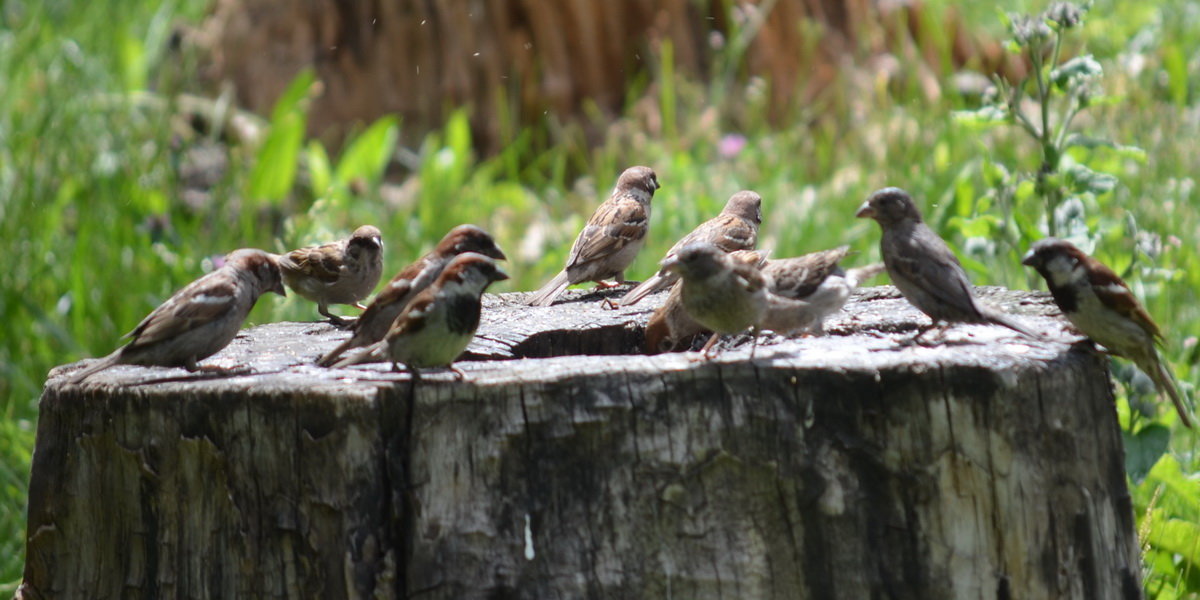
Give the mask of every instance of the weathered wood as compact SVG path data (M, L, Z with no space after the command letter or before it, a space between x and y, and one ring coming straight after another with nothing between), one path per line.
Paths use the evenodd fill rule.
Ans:
M987 289L991 301L1022 312L1051 338L1034 342L997 327L958 326L935 347L898 345L923 318L886 287L861 292L827 327L830 337L764 341L752 362L745 343L707 364L680 355L634 356L647 315L664 293L622 311L601 308L599 294L574 292L553 308L524 308L518 294L490 297L472 357L495 359L460 362L465 381L444 370L427 371L418 383L379 364L333 371L306 365L346 334L318 323L281 323L252 328L209 363L251 366L253 374L223 378L136 367L113 368L85 387L67 385L65 369L53 372L43 395L30 492L28 558L20 596L28 598L194 597L437 598L1137 598L1141 596L1133 518L1105 361L1062 331L1045 298ZM606 355L525 358L578 352L581 328Z

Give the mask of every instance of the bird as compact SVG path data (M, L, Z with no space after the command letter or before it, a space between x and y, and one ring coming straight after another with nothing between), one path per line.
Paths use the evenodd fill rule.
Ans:
M681 239L667 251L666 257L672 257L684 246L697 242L707 242L726 252L732 252L740 250L753 250L757 244L758 228L762 221L761 207L762 199L758 193L746 190L734 193L718 216L703 223ZM625 306L633 305L650 294L670 287L679 277L673 273L660 271L625 294L618 304Z
M1032 267L1044 278L1055 302L1069 322L1094 342L1104 347L1111 353L1132 360L1155 384L1157 389L1170 398L1183 424L1190 429L1192 425L1180 393L1156 347L1164 340L1161 331L1124 281L1110 268L1067 241L1055 238L1045 238L1034 243L1021 262Z
M709 358L711 349L719 341L720 334L737 333L753 326L761 319L767 304L766 282L758 266L749 260L740 260L708 243L698 242L683 247L675 256L665 259L661 264L663 269L674 272L680 277L680 300L688 316L701 326L714 332L701 351L702 358Z
M361 309L365 308L360 302L372 292L380 280L383 262L383 246L380 229L370 225L364 225L355 230L349 238L324 244L297 249L280 256L279 263L285 284L302 297L318 304L318 312L333 324L340 327L347 324L346 320L329 312L329 304L344 304L353 305Z
M508 275L489 257L472 251L456 255L440 274L435 282L417 295L392 324L383 340L369 346L335 364L336 368L385 359L392 361L392 371L399 371L401 363L418 378L420 368L449 366L465 349L473 337L480 321L481 307L480 298L485 289L493 282L508 279ZM463 373L451 367L461 379Z
M645 243L651 211L651 199L660 185L654 171L650 167L636 166L626 169L619 177L617 183L609 198L596 209L574 242L563 270L532 295L526 302L531 306L549 306L570 285L587 281L594 281L606 288L624 283L624 271L633 261ZM603 281L615 277L616 283L608 284Z
M689 316L682 303L682 285L676 277L663 304L650 315L645 331L645 350L648 355L674 351L688 348L696 335L702 333L711 333ZM766 253L750 250L739 250L729 253L732 260L759 268L766 260Z
M940 322L948 324L961 323L998 324L1032 338L1039 338L1036 334L1016 320L977 300L970 282L958 259L943 240L925 224L919 211L910 195L900 188L888 187L873 192L855 213L857 218L872 218L880 225L882 232L880 247L884 265L893 283L910 304L931 318L935 326ZM917 340L929 329L925 328L912 339Z
M845 270L838 264L849 254L849 246L811 253L798 257L768 260L762 268L769 294L767 311L758 324L760 329L770 330L782 335L791 335L797 333L822 334L824 319L841 308L860 283L882 271L884 265L876 264Z
M351 326L351 336L317 361L320 366L331 366L347 350L372 344L383 339L392 323L414 297L436 280L442 271L456 255L473 252L498 260L506 260L506 256L489 234L480 227L470 224L464 224L455 227L445 234L435 248L396 274L375 297L362 314Z
M261 294L269 291L286 296L277 259L272 255L259 249L240 249L227 254L221 267L199 278L175 293L147 316L126 336L128 343L72 375L70 383L81 383L96 372L118 365L182 367L189 371L196 371L198 362L220 351L235 337L245 319Z

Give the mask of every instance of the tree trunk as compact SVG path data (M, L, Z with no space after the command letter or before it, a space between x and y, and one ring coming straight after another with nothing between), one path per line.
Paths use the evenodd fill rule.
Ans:
M404 142L417 146L430 130L442 127L448 107L469 107L476 146L491 154L512 143L523 126L551 121L595 125L595 114L619 115L646 74L667 68L703 82L713 80L727 93L738 93L731 84L757 77L769 83L764 109L780 125L833 86L844 85L850 61L870 62L865 80L877 84L881 76L909 85L914 79L929 97L941 95L940 83L964 65L986 74L1024 71L998 43L966 30L955 10L925 7L921 2L876 2L865 0L656 0L578 0L570 2L534 2L529 0L413 1L218 0L204 25L189 35L201 57L203 77L214 90L231 82L239 105L267 116L283 91L302 69L311 68L324 84L309 113L309 132L336 144L345 133L388 113L402 116ZM656 111L657 100L641 106L646 126L655 131L676 126ZM737 64L715 65L729 44L744 48L726 52ZM609 119L598 128L588 127L595 137L607 132ZM902 58L907 69L901 73L893 54Z
M28 556L20 598L212 597L295 598L921 598L1140 598L1138 551L1118 429L1105 361L1061 331L1044 298L1000 291L989 296L1049 333L1051 340L1034 342L993 326L957 326L937 346L898 345L923 318L883 287L858 295L821 338L764 340L753 353L744 342L711 362L693 362L683 355L631 356L656 296L635 307L607 311L590 295L572 292L567 301L546 309L519 306L520 293L491 298L460 382L447 370L426 370L419 381L377 365L330 371L307 364L346 334L319 323L281 323L252 328L209 363L253 367L252 376L216 377L163 369L119 367L96 376L84 387L67 385L64 370L53 372L43 395L29 500Z

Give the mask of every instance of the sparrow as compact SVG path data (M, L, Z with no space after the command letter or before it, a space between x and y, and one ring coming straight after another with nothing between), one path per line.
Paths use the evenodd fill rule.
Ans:
M655 173L650 167L636 166L625 170L620 176L609 198L597 208L575 240L563 270L536 292L526 303L532 306L549 306L570 285L587 281L594 281L606 288L624 283L624 271L633 261L644 244L648 228L653 194L660 187ZM616 283L610 284L603 282L608 278L615 278Z
M753 326L761 319L767 304L766 282L758 266L749 261L738 259L722 251L712 244L700 242L686 245L675 256L665 259L661 264L663 269L677 274L681 279L680 299L688 316L701 326L714 332L701 351L703 358L710 358L709 352L723 333L737 333Z
M676 276L676 282L672 285L665 301L649 318L645 332L645 349L647 354L655 354L685 349L691 346L692 339L699 333L711 333L689 316L682 303L682 285ZM749 250L738 250L730 253L730 258L737 262L741 262L759 268L766 260L765 253Z
M294 250L280 257L279 264L285 284L299 295L318 304L318 312L334 325L345 326L346 320L329 312L328 304L350 304L362 309L360 302L373 291L381 276L383 259L383 247L380 230L373 226L365 225L355 230L349 238L317 246L311 246Z
M665 258L673 257L686 245L697 242L707 242L726 252L754 249L757 242L758 228L762 221L761 208L762 196L752 191L740 191L730 197L724 208L718 216L703 223L677 242L667 253ZM624 306L633 305L648 295L671 286L679 277L672 272L661 271L632 289L622 297L619 304Z
M882 271L883 265L877 264L846 270L838 264L849 252L848 245L834 249L811 253L798 257L768 260L763 268L768 290L768 309L758 324L760 329L768 329L785 336L797 333L822 334L824 319L840 309L860 283Z
M497 260L505 260L506 256L488 233L475 225L465 224L451 229L441 240L434 249L396 274L375 297L362 314L351 326L351 336L337 347L320 358L316 363L321 366L331 366L348 349L370 345L383 339L395 319L416 295L433 283L455 256L469 252L478 253Z
M934 323L965 323L998 324L1033 338L1039 337L1020 323L976 299L970 282L957 258L942 239L925 224L912 198L903 189L888 187L874 192L857 210L856 217L873 219L879 223L882 233L880 249L885 267L894 285L913 306L930 317Z
M257 249L238 249L226 255L224 265L194 281L177 292L149 314L126 336L130 342L74 374L69 381L78 384L97 372L116 365L180 367L196 372L198 362L220 351L235 337L243 322L261 294L269 291L285 295L279 266L274 256Z
M1191 422L1181 396L1156 347L1163 339L1159 328L1123 280L1111 269L1067 241L1047 237L1034 243L1022 261L1024 265L1033 267L1045 280L1056 304L1071 323L1094 342L1105 347L1111 353L1131 360L1154 381L1157 389L1170 397L1184 425L1191 429Z
M449 366L463 352L473 337L480 321L481 306L480 298L485 289L493 282L508 279L508 275L490 258L473 251L456 255L440 274L435 282L417 295L392 324L384 339L334 364L337 368L383 359L391 360L393 371L400 371L398 364L403 364L419 377L419 368ZM462 372L454 370L461 378Z

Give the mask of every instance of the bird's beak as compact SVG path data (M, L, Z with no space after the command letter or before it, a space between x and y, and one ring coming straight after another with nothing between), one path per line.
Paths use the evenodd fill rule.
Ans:
M372 238L372 239L376 244L378 248L382 249L383 247L383 242L381 237L377 236Z
M488 257L498 260L507 260L505 253L497 246L493 246L493 251L486 253Z
M865 201L857 210L855 214L856 218L874 218L875 212L871 206L870 207L869 201Z
M275 286L269 290L276 293L281 296L286 297L287 296L285 288L282 281L278 281Z
M492 277L492 281L499 281L506 280L510 278L506 272L499 268L498 267Z
M1031 250L1024 256L1022 260L1022 264L1026 266L1036 266L1037 262L1037 258L1034 252Z

